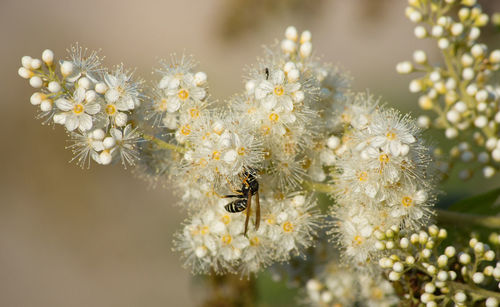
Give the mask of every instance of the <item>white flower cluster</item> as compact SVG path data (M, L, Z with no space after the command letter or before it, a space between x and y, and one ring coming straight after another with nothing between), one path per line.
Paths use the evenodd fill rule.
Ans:
M397 64L397 71L403 75L416 71L425 74L411 81L409 87L411 92L420 94L419 104L422 109L435 112L437 116L433 121L426 115L422 115L417 122L424 128L433 127L444 130L445 136L450 139L458 139L468 143L468 150L460 155L453 155L456 148L452 149L452 157L469 165L473 162L478 162L482 169L483 175L487 178L493 177L500 167L500 87L491 81L494 75L500 68L500 50L489 51L486 45L479 42L480 28L486 26L490 18L482 10L475 0L459 1L447 1L436 3L432 1L410 0L406 13L407 17L416 24L415 35L419 38L431 38L436 40L446 65L431 64L426 53L422 50L415 51L413 55L414 63L407 61ZM469 166L459 175L463 179L468 179L472 174L471 169L475 166ZM453 16L447 12L454 12L456 8L458 16Z
M348 99L343 112L339 115L346 129L342 137L342 142L332 140L331 149L338 156L336 164L337 169L331 174L335 185L333 195L336 201L336 206L332 207L332 214L338 220L334 232L341 246L345 251L346 259L363 264L377 252L375 233L388 230L393 225L406 229L415 229L428 222L430 214L429 206L433 205L432 184L429 174L430 153L423 143L418 129L412 119L407 116L402 116L396 111L379 106L370 95L358 94Z
M231 214L222 208L228 202L215 197L206 195L200 202L199 209L184 226L182 231L176 234L176 250L181 251L186 264L196 273L208 273L213 272L220 274L228 272L237 273L246 276L259 271L276 261L288 261L291 256L300 254L301 250L312 245L314 241L313 236L318 225L319 214L315 207L315 201L310 197L299 194L280 200L261 198L262 214L261 228L254 230L251 226L246 237L244 233L245 214Z
M307 298L304 302L309 306L319 306L323 307L330 306L363 306L378 307L393 306L397 304L399 300L395 293L391 283L379 276L373 276L369 274L357 272L354 270L339 266L333 263L326 268L318 277L310 279L306 284Z
M77 45L70 49L71 60L59 61L59 74L54 58L54 53L48 49L42 52L42 60L24 56L22 60L22 66L18 72L20 76L29 80L30 85L39 90L32 95L30 100L33 105L40 105L41 117L47 117L46 122L52 121L57 124L63 125L71 136L74 143L70 148L74 149L75 159L80 166L89 165L91 159L101 164L109 164L115 159L120 159L124 165L133 164L137 156L135 145L139 138L129 119L129 115L139 106L142 98L140 91L140 82L134 82L131 78L131 74L125 71L122 66L118 66L115 71L110 73L100 66L100 60L95 52L89 53Z
M447 230L431 224L426 231L422 230L403 236L396 232L380 235L377 242L390 253L379 260L379 266L388 271L388 279L392 281L399 281L406 292L412 285L402 279L403 274L409 270L416 270L430 278L421 278L426 283L421 285L423 292L414 294L419 301L429 307L442 306L449 302L453 302L458 306L471 306L475 303L481 302L490 307L498 306L498 292L488 291L477 291L477 287L490 288L489 285L494 284L498 290L500 283L500 263L496 254L488 245L473 237L469 242L469 247L462 252L458 252L456 247L450 245L444 248L442 253L437 252L437 246L447 238ZM459 287L459 281L465 281L474 287ZM493 234L493 239L492 243L498 245L498 236Z

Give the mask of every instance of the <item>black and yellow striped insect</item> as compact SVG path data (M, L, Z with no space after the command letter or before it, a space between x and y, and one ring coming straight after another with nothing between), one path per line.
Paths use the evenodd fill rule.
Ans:
M244 211L246 208L246 216L244 234L246 236L248 228L249 219L251 212L252 196L256 195L256 213L255 230L258 230L260 223L260 207L259 194L258 192L259 188L259 184L256 177L256 172L252 170L248 170L243 173L243 180L242 184L241 189L234 191L237 194L224 195L223 198L235 198L237 199L224 206L225 210L231 213L238 213Z

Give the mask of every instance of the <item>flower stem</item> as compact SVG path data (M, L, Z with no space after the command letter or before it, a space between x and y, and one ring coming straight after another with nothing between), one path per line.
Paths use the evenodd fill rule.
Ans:
M452 288L461 290L466 291L471 294L474 294L479 296L484 299L490 297L494 297L500 300L500 293L488 290L469 284L462 283L451 281L447 282Z
M184 153L187 151L186 148L169 143L162 140L154 136L146 134L142 134L142 138L149 141L154 142L157 146L161 148L170 150L175 151L179 153Z

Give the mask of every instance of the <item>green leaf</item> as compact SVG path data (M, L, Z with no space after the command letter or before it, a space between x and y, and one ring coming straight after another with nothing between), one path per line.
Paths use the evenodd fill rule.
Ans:
M448 210L452 211L468 213L487 215L495 215L500 213L500 206L495 204L500 195L500 187L482 194L476 195L469 198L464 199L457 202L448 207Z

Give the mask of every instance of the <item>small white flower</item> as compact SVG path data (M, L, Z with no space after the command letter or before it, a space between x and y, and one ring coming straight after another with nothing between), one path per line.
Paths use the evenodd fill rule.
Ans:
M95 102L85 102L85 90L82 88L78 88L74 93L72 99L60 98L55 101L57 108L65 112L60 115L65 118L60 120L65 124L67 131L72 131L78 128L82 131L86 131L92 128L93 117L91 116L97 114L100 110L100 105Z

